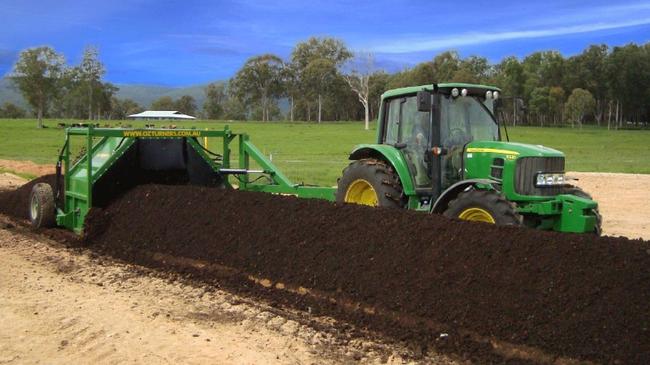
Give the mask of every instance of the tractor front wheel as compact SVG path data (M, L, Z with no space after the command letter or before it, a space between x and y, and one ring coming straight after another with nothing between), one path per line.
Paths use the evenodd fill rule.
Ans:
M373 206L401 208L405 206L405 200L403 196L402 187L398 175L390 165L383 161L375 159L362 159L353 162L344 170L342 176L338 182L338 188L336 194L336 201L340 203L350 203Z
M29 211L28 211L31 224L34 228L52 227L56 224L56 210L54 200L54 196L52 188L48 183L38 183L34 185L30 194L29 203Z
M455 199L450 202L448 207L443 213L446 217L472 221L476 221L500 225L513 225L517 226L522 224L522 216L516 212L516 206L512 203L508 201L496 192L484 190L470 190L460 193Z

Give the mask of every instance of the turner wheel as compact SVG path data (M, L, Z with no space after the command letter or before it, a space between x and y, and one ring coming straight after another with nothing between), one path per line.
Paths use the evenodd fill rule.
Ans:
M517 226L521 225L523 220L521 215L516 212L516 206L504 198L496 192L483 190L472 190L461 192L456 198L450 202L448 207L443 213L446 217L472 221L476 221L500 225L512 225Z
M48 183L38 183L34 185L30 194L29 203L29 209L28 213L30 220L32 226L36 228L53 227L56 222L56 210L54 200L54 196L52 188Z
M369 158L358 160L353 162L343 171L342 176L338 182L338 188L336 194L336 201L340 203L351 203L364 205L397 208L404 208L406 201L399 178L393 167L381 160Z

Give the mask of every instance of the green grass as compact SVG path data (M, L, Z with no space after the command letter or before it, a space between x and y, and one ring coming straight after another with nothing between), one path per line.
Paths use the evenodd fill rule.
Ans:
M650 175L650 130L610 130L592 127L583 129L561 128L519 127L508 129L511 141L543 145L557 149L565 153L566 157L566 170L571 171L606 172L641 173Z
M251 135L252 142L267 156L272 155L273 162L293 181L324 185L333 185L347 163L348 154L356 144L373 142L376 134L375 124L371 125L371 131L363 131L362 123L356 122L314 124L310 123L278 123L233 122L228 123L235 132L245 132ZM567 156L567 169L575 171L625 172L630 173L650 173L650 131L608 131L604 129L587 128L583 129L519 127L508 129L512 141L545 145L565 152ZM0 159L31 160L38 163L54 163L64 140L64 131L55 127L58 121L49 120L45 122L49 128L37 130L35 120L0 120ZM226 122L205 122L197 121L186 125L199 128L222 129ZM133 126L143 126L146 122L133 122ZM210 142L210 149L215 149L214 142Z

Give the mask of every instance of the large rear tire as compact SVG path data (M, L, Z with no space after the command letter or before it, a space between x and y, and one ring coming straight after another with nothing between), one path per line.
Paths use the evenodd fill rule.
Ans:
M515 204L510 202L494 191L482 190L469 190L458 194L457 198L450 202L448 208L444 211L443 215L450 218L454 218L471 221L476 221L500 225L510 225L517 226L521 225L523 220L521 215L517 213Z
M30 194L29 203L29 211L28 211L31 224L35 228L53 227L56 222L56 210L54 200L54 196L52 188L48 183L38 183L34 185Z
M571 186L566 188L564 192L565 194L569 194L588 199L593 200L591 195L580 188L575 186ZM602 233L602 217L599 212L598 208L592 210L596 218L596 225L594 228L594 233L599 237Z
M404 208L406 201L398 175L392 167L384 161L376 159L369 158L354 161L344 170L342 176L338 182L338 188L336 194L336 201L340 203L351 203L364 205L397 208Z

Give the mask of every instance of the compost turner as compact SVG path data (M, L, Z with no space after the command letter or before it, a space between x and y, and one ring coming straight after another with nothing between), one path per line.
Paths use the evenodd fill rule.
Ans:
M46 184L39 184L35 187L30 200L30 216L34 226L51 226L55 224L73 230L78 233L82 232L85 217L92 206L104 206L114 197L137 185L149 183L186 184L226 188L238 187L243 190L294 195L300 197L334 200L335 188L305 186L291 181L251 142L247 134L233 133L227 126L222 130L176 129L143 129L97 128L90 126L81 128L67 128L65 143L58 157L56 186L52 187ZM221 147L219 152L210 151L208 145ZM78 151L78 159L73 159L74 149ZM227 176L234 176L234 185ZM232 144L237 144L234 152Z

